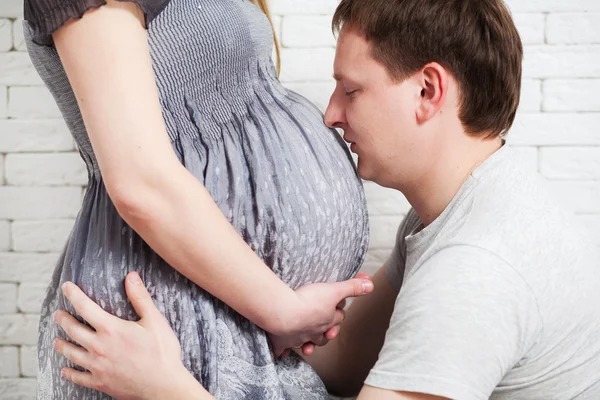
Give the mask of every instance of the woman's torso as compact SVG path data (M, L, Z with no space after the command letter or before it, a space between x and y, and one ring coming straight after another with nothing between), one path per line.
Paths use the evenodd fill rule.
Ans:
M338 134L324 126L321 113L306 99L284 88L278 81L271 59L273 40L268 20L258 7L246 0L172 0L149 26L148 35L153 65L167 131L175 151L185 167L203 183L221 210L248 244L286 283L295 288L307 283L347 279L357 272L365 256L368 239L368 223L364 195L349 154ZM283 363L272 372L262 371L274 363L263 334L221 302L183 280L167 265L121 220L108 197L73 94L54 48L34 45L29 41L29 50L33 61L56 100L87 164L90 180L81 211L53 280L45 306L49 310L67 306L56 294L60 281L73 280L106 309L125 318L133 318L131 307L123 305L124 295L120 282L129 270L140 270L145 281L152 286L152 294L178 335L185 353L199 353L183 359L189 369L210 389L226 398L264 398L272 398L261 387L250 395L242 384L264 376L264 386L273 385L273 379L294 380L305 367ZM286 391L292 398L304 398L311 390L289 381ZM198 321L182 324L193 313ZM198 337L190 338L190 332L200 331ZM286 368L295 373L285 375Z

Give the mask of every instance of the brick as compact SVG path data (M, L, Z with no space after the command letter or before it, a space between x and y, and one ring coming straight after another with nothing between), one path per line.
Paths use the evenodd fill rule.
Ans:
M0 186L5 184L4 169L5 156L1 154L0 155Z
M59 255L55 253L44 253L32 254L8 252L6 253L0 253L0 281L11 282L48 282L50 279L58 261Z
M28 378L8 378L6 379L0 379L0 398L3 400L31 400L35 399L36 393L36 379Z
M14 118L32 119L37 118L60 118L61 114L54 99L46 87L42 86L33 86L29 87L9 87L9 96L8 113L9 117Z
M538 112L541 110L542 100L542 85L540 80L535 80L525 79L522 83L521 97L520 99L519 112Z
M73 149L73 140L66 125L63 120L53 119L48 120L33 120L29 121L17 120L0 120L0 152L55 151L68 151Z
M77 187L26 187L0 186L0 215L0 219L34 219L57 218L74 218L77 214L80 208L80 195L81 189Z
M38 363L37 351L36 346L20 346L20 372L22 376L27 377L37 377Z
M412 208L402 193L397 190L382 187L372 182L365 182L364 186L369 214L373 216L380 216L391 215L396 216L405 214Z
M579 145L600 145L600 136L598 133L598 126L600 126L600 113L590 113L586 114L568 113L557 114L545 113L538 114L518 114L510 133L507 138L509 143L516 145L535 145L552 146L571 145L575 143Z
M600 79L587 79L567 80L551 79L545 81L543 87L544 98L543 103L543 110L550 112L556 111L561 112L569 111L592 112L600 110L600 97L597 95L600 90Z
M547 16L546 37L549 44L583 44L600 43L600 13L552 13Z
M285 86L289 89L300 94L308 99L312 102L324 113L329 103L330 98L335 88L335 82L332 80L325 82L310 82L286 83Z
M335 47L336 40L333 34L331 24L332 16L287 16L283 18L282 33L282 42L285 47Z
M596 0L526 0L528 1L520 0L506 0L506 3L513 13L530 12L553 12L576 11L600 11L600 3Z
M43 83L37 72L31 63L30 59L28 54L23 52L10 52L6 53L0 53L0 85L42 85Z
M23 314L10 314L6 315L0 315L0 345L35 345L37 341L39 319L39 315Z
M374 216L370 217L371 230L370 243L370 249L390 249L394 247L397 231L399 226L404 217L403 215L393 215L388 216Z
M19 377L19 352L17 347L11 346L4 346L0 348L0 377L4 378Z
M296 0L279 0L277 1L273 1L270 8L272 13L278 15L305 14L328 15L332 15L336 8L339 2L338 0L304 0L300 1Z
M525 13L521 14L517 14L513 15L513 19L518 30L522 41L524 45L535 44L543 44L545 39L545 16L541 13Z
M45 298L48 285L47 283L20 283L18 290L18 308L20 312L27 313L39 313L41 309L42 303Z
M589 78L600 77L600 45L559 45L557 46L532 46L526 47L523 63L523 75L527 78Z
M32 186L39 185L83 185L87 183L87 170L85 164L78 153L72 152L70 153L38 154L9 154L6 156L5 167L6 183L10 185L28 185Z
M74 220L44 220L42 221L14 221L11 225L12 249L18 252L58 252L62 251L73 227Z
M538 150L536 147L511 146L512 151L514 152L524 165L532 171L538 172L538 165L539 161Z
M13 47L18 51L27 51L26 45L24 37L23 26L23 18L19 18L13 22Z
M15 18L19 17L23 15L23 0L2 0L0 3L0 17Z
M7 19L0 19L0 52L5 52L9 51L12 47L12 22Z
M6 86L0 86L0 118L6 118L8 115L8 90Z
M540 153L540 171L542 175L551 179L593 180L594 179L600 179L600 147L555 147L551 148L541 148Z
M331 48L305 49L290 49L282 48L282 58L283 62L282 66L281 79L282 82L317 81L327 81L332 79L333 67L333 62L335 49Z
M587 235L591 238L593 243L600 248L600 214L588 214L586 215L577 215L576 217L578 221L583 227L586 231Z
M7 251L10 247L10 226L8 221L4 220L0 220L0 252L3 251Z
M573 212L578 213L600 213L600 181L552 181L547 183L550 188L558 197L567 208Z
M17 285L14 283L0 283L0 314L17 313Z

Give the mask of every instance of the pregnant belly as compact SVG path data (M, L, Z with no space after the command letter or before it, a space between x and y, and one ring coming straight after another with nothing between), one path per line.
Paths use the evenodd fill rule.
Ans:
M283 107L279 104L255 104L251 106L251 117L222 125L220 138L202 134L202 126L198 137L180 136L177 146L184 164L206 187L224 214L249 245L286 283L295 288L307 283L343 280L355 274L362 264L368 244L368 222L363 189L345 145L336 132L326 128L318 111L302 97L290 93L290 107Z

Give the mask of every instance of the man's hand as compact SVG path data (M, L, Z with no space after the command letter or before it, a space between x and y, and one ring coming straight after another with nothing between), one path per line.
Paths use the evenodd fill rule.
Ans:
M63 293L73 305L78 314L88 322L96 331L81 323L68 313L60 310L55 313L55 320L64 330L69 337L83 347L78 346L61 339L55 339L54 346L56 350L74 363L90 372L84 372L65 367L60 373L67 379L76 384L98 390L118 399L132 400L170 398L180 392L185 387L188 393L195 392L194 398L212 398L182 365L180 344L164 317L156 307L137 273L131 273L127 276L125 284L128 297L141 319L136 322L123 320L113 316L103 310L72 283L68 282L63 285Z
M372 292L374 287L369 275L359 273L356 278L341 282L327 283L317 283L304 286L296 290L297 304L289 313L289 321L277 331L269 333L276 357L287 354L290 348L297 347L302 347L303 352L307 355L311 354L315 346L322 346L339 334L339 325L345 317L344 311L345 299L351 297L363 296Z

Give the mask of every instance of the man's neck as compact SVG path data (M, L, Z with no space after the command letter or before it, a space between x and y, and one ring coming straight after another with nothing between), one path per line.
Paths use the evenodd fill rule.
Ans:
M441 156L419 180L414 182L408 187L402 190L407 199L422 220L424 226L427 226L440 216L449 204L474 170L493 154L502 147L503 141L499 138L491 140L479 140L470 138L462 145L454 147L458 150L453 152L444 151Z

